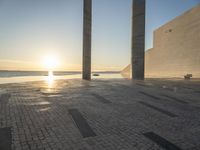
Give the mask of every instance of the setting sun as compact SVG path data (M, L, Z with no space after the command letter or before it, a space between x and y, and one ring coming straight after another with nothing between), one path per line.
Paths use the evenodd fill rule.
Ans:
M55 55L48 55L43 58L42 63L45 68L46 69L51 70L56 69L59 65L59 60L57 56Z

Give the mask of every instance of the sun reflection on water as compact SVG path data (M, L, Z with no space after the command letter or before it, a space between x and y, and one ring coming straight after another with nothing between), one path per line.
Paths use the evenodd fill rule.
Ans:
M54 78L53 71L49 71L48 74L47 81L49 89L50 88L53 86L54 82Z

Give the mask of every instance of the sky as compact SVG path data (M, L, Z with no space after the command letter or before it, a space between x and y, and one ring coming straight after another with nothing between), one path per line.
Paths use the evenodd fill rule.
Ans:
M59 60L56 70L75 71L81 70L82 58L82 50L83 0L0 0L0 70L44 70L46 69L42 63L46 56L53 55ZM131 15L132 0L93 0L92 54L92 70L102 70L106 71L117 70L121 70L130 63L131 53ZM145 46L147 50L153 46L153 31L164 24L200 3L200 0L147 0L146 9L146 41Z

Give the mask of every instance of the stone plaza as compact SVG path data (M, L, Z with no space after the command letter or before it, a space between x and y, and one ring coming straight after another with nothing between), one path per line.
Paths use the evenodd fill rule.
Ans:
M199 150L200 148L200 90L200 80L188 80L147 79L143 81L135 81L123 79L98 79L90 81L86 81L79 79L73 79L71 80L56 80L50 84L44 81L8 84L0 85L1 92L0 101L0 149L3 150L100 150Z

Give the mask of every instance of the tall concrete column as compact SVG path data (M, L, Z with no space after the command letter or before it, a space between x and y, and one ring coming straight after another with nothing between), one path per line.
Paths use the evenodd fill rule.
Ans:
M132 58L131 62L132 66L132 79L144 80L144 72L145 48L145 1L147 0L133 0L132 13L133 13L132 16Z
M84 0L84 4L83 19L83 59L82 74L82 78L86 80L90 80L91 78L91 39L92 23L92 0Z

